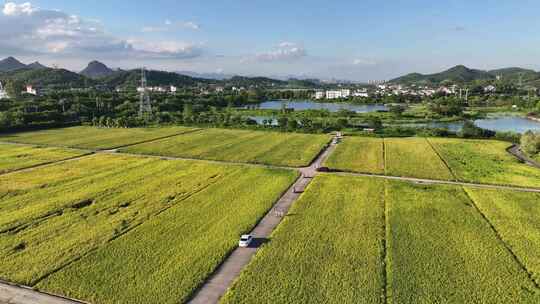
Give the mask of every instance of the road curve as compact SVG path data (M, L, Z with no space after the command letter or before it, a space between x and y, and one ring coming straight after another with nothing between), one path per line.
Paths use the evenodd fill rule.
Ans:
M517 158L521 161L529 165L540 169L540 163L530 158L522 152L520 146L518 145L514 145L507 149L508 152Z

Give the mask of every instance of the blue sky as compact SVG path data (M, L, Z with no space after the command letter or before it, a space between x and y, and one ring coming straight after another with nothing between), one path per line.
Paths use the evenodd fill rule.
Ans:
M166 0L142 1L79 1L35 0L6 4L0 18L0 56L12 55L28 61L36 59L48 64L56 64L76 70L82 68L89 60L98 59L113 67L128 68L143 65L153 68L176 71L219 72L234 74L274 76L294 75L358 80L362 81L388 79L409 72L435 72L459 64L482 69L516 66L540 69L537 59L540 52L540 22L536 16L540 8L539 1L367 1L261 1L257 0L247 1L172 1ZM24 30L11 31L15 26L25 24Z

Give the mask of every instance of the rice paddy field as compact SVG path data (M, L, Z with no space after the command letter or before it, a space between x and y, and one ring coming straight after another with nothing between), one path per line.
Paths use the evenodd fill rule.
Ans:
M539 303L540 291L520 264L475 206L463 188L457 186L423 185L358 177L327 175L317 177L293 208L287 217L237 280L221 302L226 303L465 303ZM538 198L537 194L524 193L516 195L530 201ZM536 242L528 246L538 253ZM528 216L537 222L538 214ZM515 232L517 240L526 238ZM534 234L530 223L526 230Z
M123 146L147 141L164 137L193 131L198 129L183 127L176 127L134 128L125 129L119 128L101 128L81 126L75 127L45 130L30 132L15 133L13 134L0 136L0 141L19 143L25 143L65 147L100 150L117 148Z
M476 140L437 138L387 138L383 140L374 138L346 137L326 162L326 166L342 171L375 174L443 180L456 180L465 182L540 188L540 169L522 163L505 150L511 145L505 142L490 140ZM383 148L379 143L383 142Z
M442 160L432 148L429 142L422 138L388 138L346 137L326 162L326 166L336 170L373 174L385 174L395 176L400 176L446 180L452 180L453 176Z
M384 140L385 148L385 156L386 174L394 176L402 176L422 178L428 178L442 180L453 180L452 173L433 149L429 143L425 138L388 138Z
M383 202L384 188L384 181L375 179L359 178L350 179L336 176L324 176L316 178L299 201L295 203L289 215L273 234L268 244L262 249L223 299L222 303L384 303L383 291L384 281L383 266L384 208ZM348 191L343 191L344 185Z
M540 169L521 163L513 156L509 154L506 150L510 145L509 143L490 140L470 140L438 138L429 139L429 140L449 166L452 171L459 180L469 182L475 182L491 184L495 184L512 185L524 187L540 187Z
M307 166L328 144L331 136L237 130L174 127L139 129L101 129L87 126L23 133L0 137L0 141L14 141L28 144L0 143L0 280L31 286L35 289L99 304L136 303L185 303L237 246L239 236L250 231L299 176L298 171L243 164L250 163L292 167ZM221 300L222 303L516 303L540 303L540 194L522 191L425 184L335 173L318 174ZM521 163L506 151L507 143L497 141L430 138L381 138L346 137L323 165L340 171L540 188L540 169ZM118 149L123 153L93 153L85 150ZM231 164L202 161L196 159L223 161ZM195 160L162 159L177 157Z
M386 200L387 207L388 297L390 303L539 303L540 293L527 273L513 257L511 253L478 211L462 188L453 186L439 186L417 185L401 182L388 182Z
M45 164L84 155L87 152L77 150L58 148L39 147L33 146L0 143L0 174L2 174L16 170L32 167L38 165Z
M499 233L504 241L511 247L513 251L526 268L531 274L532 278L540 285L540 194L536 194L520 192L500 190L491 190L469 188L465 189L481 211L487 218Z
M287 166L300 167L309 165L329 142L331 138L329 135L317 135L290 133L233 130L221 129L207 129L197 132L168 138L121 149L122 152L153 155L211 160Z
M238 235L249 231L297 177L294 171L262 168L247 168L235 165L219 165L190 161L173 161L102 154L27 171L0 176L0 279L36 287L42 290L98 303L176 303L185 299L215 268L236 245Z
M384 157L384 144L382 138L358 137L346 137L336 148L326 161L325 166L342 171L349 171L363 173L384 174L385 170Z

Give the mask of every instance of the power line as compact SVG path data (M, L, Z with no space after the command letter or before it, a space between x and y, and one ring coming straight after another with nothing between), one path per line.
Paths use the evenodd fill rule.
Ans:
M151 115L152 113L151 102L147 87L147 82L145 69L144 66L141 70L141 81L140 96L139 113L139 117L142 117L141 118L146 115Z

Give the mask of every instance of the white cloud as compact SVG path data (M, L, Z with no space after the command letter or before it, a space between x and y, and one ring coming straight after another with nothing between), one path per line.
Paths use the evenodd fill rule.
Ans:
M198 57L203 53L202 45L193 44L174 41L167 41L151 42L142 40L132 39L127 42L134 47L142 56L158 59L176 58L177 59L186 59Z
M180 23L184 28L195 30L199 30L200 29L200 25L191 21L186 22Z
M145 26L140 30L144 33L148 33L163 32L172 31L178 29L183 29L198 30L201 28L200 25L192 21L184 21L174 22L168 19L166 19L163 24L165 25L160 26Z
M373 66L377 64L375 61L363 58L358 58L353 60L353 65L360 66Z
M98 55L102 57L118 57L133 56L139 58L164 58L177 59L197 57L203 53L200 46L184 42L148 43L143 41L134 44L126 39L109 34L100 21L83 18L60 11L37 8L30 3L17 4L13 2L6 2L3 7L0 17L0 51L16 52L12 55L38 54L86 55L89 57ZM153 48L147 47L153 44Z
M284 41L286 42L281 42L279 45L280 48L288 48L297 46L297 44L292 42L290 42Z
M3 11L2 11L4 15L9 16L30 15L35 11L36 11L36 8L31 5L31 3L27 2L19 5L13 2L6 2L4 6Z
M257 54L253 57L244 58L243 61L250 61L254 60L262 62L294 61L307 56L307 52L305 48L295 43L289 42L281 42L277 47L270 51L262 53Z

